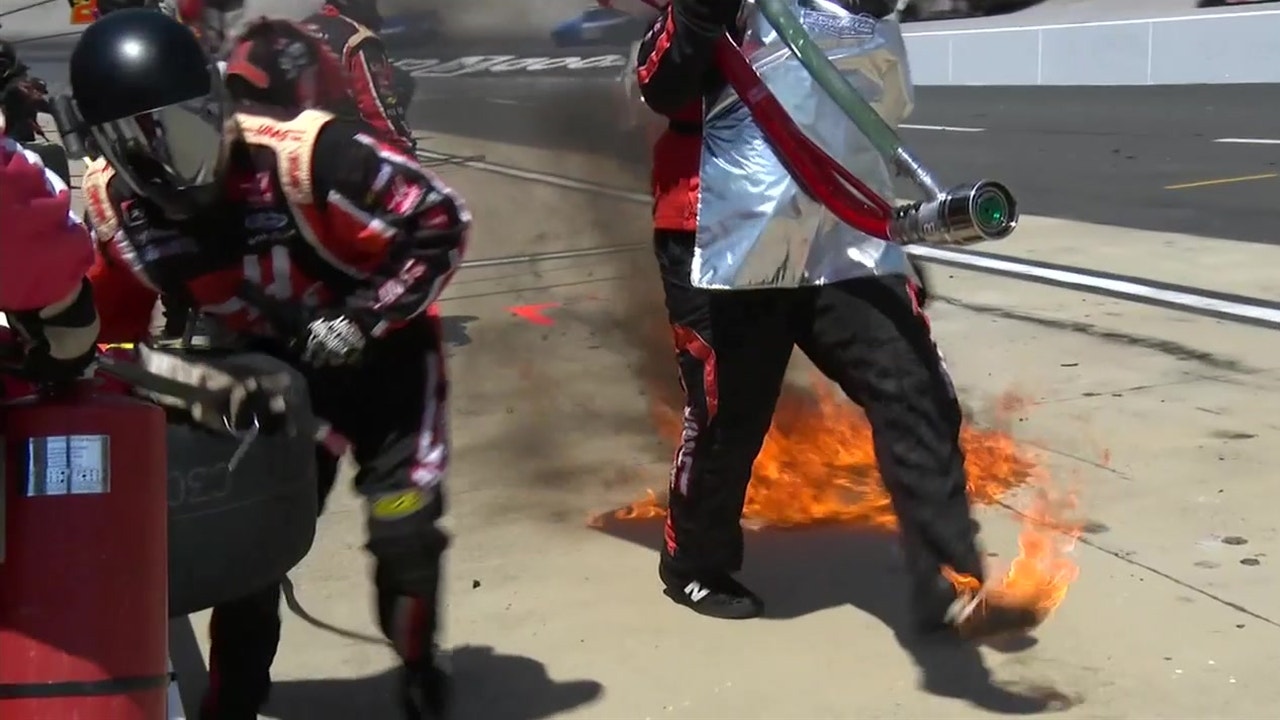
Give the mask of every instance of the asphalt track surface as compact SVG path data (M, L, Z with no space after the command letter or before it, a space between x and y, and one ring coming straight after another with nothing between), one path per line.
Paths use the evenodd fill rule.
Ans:
M959 88L919 87L916 110L901 133L907 142L944 181L957 183L987 177L1005 182L1017 193L1024 212L1149 230L1172 231L1253 242L1277 242L1275 204L1280 182L1276 177L1280 151L1280 86L1221 85L1105 88L969 87ZM551 147L629 159L637 166L636 187L643 185L647 146L640 137L620 131L620 84L609 78L548 73L484 74L452 78L423 78L413 120L426 130L536 147ZM1219 139L1263 141L1248 143L1221 143Z
M982 132L904 129L908 142L945 178L963 179L980 176L1006 181L1024 202L1024 212L1114 225L1266 243L1277 242L1275 200L1280 184L1276 176L1280 145L1264 143L1219 143L1218 139L1275 140L1280 137L1276 111L1280 106L1280 86L1217 85L1120 88L923 88L918 95L918 110L909 122L914 125L978 129Z

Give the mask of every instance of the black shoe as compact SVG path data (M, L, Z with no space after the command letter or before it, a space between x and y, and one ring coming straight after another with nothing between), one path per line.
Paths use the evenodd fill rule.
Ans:
M266 705L271 685L269 680L254 682L235 681L231 682L224 680L221 688L209 687L202 698L198 716L198 720L257 720L261 709Z
M1044 616L1032 608L1010 604L997 598L988 598L966 599L962 608L967 605L968 611L957 614L952 621L956 632L962 638L973 640L987 640L999 637L1025 634L1037 627L1043 620Z
M667 561L662 561L659 567L659 575L665 587L665 594L676 603L686 606L702 615L723 619L748 619L758 617L764 612L763 600L727 573L692 574L680 571Z
M198 720L258 720L261 704L252 701L238 702L224 698L216 698L211 694L207 693L202 700Z
M406 720L445 720L449 717L452 695L452 680L448 673L430 660L422 663L402 668L401 687L401 703Z
M1043 618L1035 609L1008 604L997 597L984 596L982 592L958 592L950 582L940 576L935 581L925 586L917 586L914 602L917 629L924 634L947 634L969 640L985 640L1001 636L1025 633L1039 625Z

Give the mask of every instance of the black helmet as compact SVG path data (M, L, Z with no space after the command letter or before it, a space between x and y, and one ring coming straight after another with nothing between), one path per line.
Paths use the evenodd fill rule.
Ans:
M17 71L19 67L16 51L13 45L9 41L0 40L0 81L4 80L11 74Z
M98 18L114 12L127 9L146 8L156 9L160 6L158 0L97 0L96 9Z
M72 95L85 128L114 170L130 185L174 217L189 217L216 199L234 125L228 97L217 68L190 30L175 19L154 10L129 9L113 12L85 28L72 53L69 72Z
M383 23L383 19L379 11L376 0L326 0L325 4L333 8L346 17L359 23L376 32L380 31Z

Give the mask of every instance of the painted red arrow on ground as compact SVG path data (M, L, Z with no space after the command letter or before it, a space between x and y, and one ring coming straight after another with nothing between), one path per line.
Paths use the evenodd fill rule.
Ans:
M507 308L510 313L533 324L545 326L549 326L554 325L554 321L543 313L546 310L559 307L560 303L540 303L538 304L515 306Z

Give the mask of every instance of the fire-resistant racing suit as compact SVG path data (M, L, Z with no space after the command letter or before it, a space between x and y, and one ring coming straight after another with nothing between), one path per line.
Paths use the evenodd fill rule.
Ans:
M36 141L37 114L50 112L46 88L43 81L30 76L28 67L17 58L15 49L11 43L0 39L0 127L10 138L22 142L32 142Z
M20 356L0 358L0 362L29 380L45 382L75 379L87 368L93 357L99 325L91 288L84 278L93 261L93 247L86 229L70 208L70 191L57 175L42 166L39 157L0 132L0 215L6 227L0 234L0 310L17 337L12 339L0 328L0 341L19 343Z
M320 37L341 60L351 79L353 91L362 117L378 131L395 140L405 151L412 152L415 144L405 116L406 110L398 93L394 67L387 56L383 43L374 26L379 24L377 13L372 11L367 18L355 13L350 3L326 3L320 12L306 19L303 24Z
M459 264L470 217L460 199L416 162L349 123L317 110L296 112L243 104L234 119L241 129L224 186L226 198L209 212L185 221L171 220L99 160L85 173L84 184L88 213L100 250L90 278L102 306L102 342L135 342L146 338L150 314L158 295L175 296L249 341L253 349L267 351L297 367L309 381L314 412L352 443L359 471L354 482L367 501L368 549L376 560L377 611L381 626L406 665L405 695L442 703L444 678L433 663L440 561L449 539L436 523L443 510L442 483L449 459L444 363L438 320L427 311ZM254 718L268 692L270 666L279 640L278 585L214 609L211 627L211 683L202 718ZM324 364L309 360L310 347L298 347L278 321L281 307L301 311L313 341L317 331L367 338L359 362ZM338 461L320 451L322 500L333 484ZM247 283L281 304L271 310L243 290Z
M226 58L224 74L229 92L238 100L282 107L322 109L341 118L362 120L385 141L401 147L399 135L378 127L379 112L366 112L366 107L356 100L356 85L338 57L307 26L285 20L262 19L247 26L236 39Z
M311 21L320 16L309 16L308 21L275 15L291 8L259 0L241 4L198 0L183 0L177 7L179 19L193 29L212 56L223 58L222 67L229 91L238 100L282 107L322 109L343 118L363 120L376 135L403 151L411 153L415 145L394 92L370 80L391 72L376 37L352 31L352 48L360 52L343 53L345 46L330 48L331 40L323 36L322 28ZM340 18L337 30L346 33L350 23Z
M704 114L726 84L714 61L713 44L727 29L736 33L741 0L676 0L663 11L641 43L637 60L639 88L648 107L669 118L669 128L655 144L653 160L654 241L687 402L683 435L673 464L661 575L671 598L704 614L732 618L752 617L764 610L762 601L732 577L743 561L743 532L739 523L753 463L768 430L793 347L798 347L863 410L872 426L878 464L898 516L921 624L941 628L957 594L942 574L943 565L981 580L983 567L967 496L964 458L958 441L962 414L913 284L904 273L855 277L828 283L760 289L708 289L696 287L691 277L699 231L700 192L710 192L700 180Z

